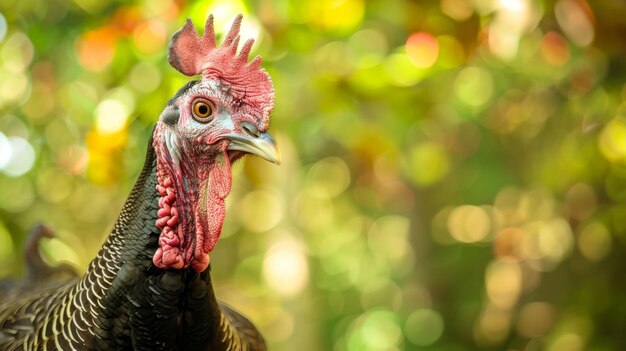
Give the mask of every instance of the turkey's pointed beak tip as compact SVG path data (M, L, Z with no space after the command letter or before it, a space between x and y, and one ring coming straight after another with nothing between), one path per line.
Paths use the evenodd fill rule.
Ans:
M227 150L237 151L241 151L258 156L277 165L281 165L281 156L280 151L271 135L268 133L261 133L257 136L250 136L232 133L224 135L222 138L230 141Z

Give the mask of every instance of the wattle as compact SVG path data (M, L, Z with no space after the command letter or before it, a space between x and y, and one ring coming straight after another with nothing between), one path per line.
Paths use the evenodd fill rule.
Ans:
M213 160L201 164L187 163L182 165L175 161L193 159L192 155L186 155L181 159L170 156L184 154L185 149L169 150L170 145L155 138L154 147L157 154L157 190L160 194L157 227L161 230L158 247L153 257L153 263L158 267L164 269L178 269L190 267L199 272L206 270L210 261L209 254L214 248L220 236L225 214L225 199L230 192L232 183L231 164L226 150L227 144L220 145L220 154Z
M208 176L204 184L205 190L200 192L201 196L200 201L206 201L204 208L197 206L196 215L196 240L192 267L199 272L203 271L209 266L209 257L208 253L213 250L220 236L225 216L225 200L231 191L232 177L230 160L224 147L221 155L209 169Z

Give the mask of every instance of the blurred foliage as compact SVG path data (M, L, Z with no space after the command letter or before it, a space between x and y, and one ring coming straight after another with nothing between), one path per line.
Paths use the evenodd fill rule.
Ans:
M235 184L222 237L212 259L218 295L250 316L264 333L273 350L446 350L626 350L626 287L622 276L626 261L626 62L626 3L621 0L446 0L425 2L402 0L236 1L2 0L0 12L0 277L19 275L24 234L38 220L49 224L59 232L58 238L46 241L41 249L51 262L67 261L84 270L111 227L141 167L151 127L170 96L188 80L166 63L166 44L188 16L200 27L209 12L215 13L218 30L226 28L236 13L244 13L244 35L258 38L253 51L262 55L276 86L276 105L271 128L283 149L284 163L278 168L250 157L234 168Z

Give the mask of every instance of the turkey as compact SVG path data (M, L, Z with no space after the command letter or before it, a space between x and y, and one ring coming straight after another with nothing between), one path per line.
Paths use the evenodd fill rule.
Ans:
M28 236L25 244L24 253L26 273L25 279L19 280L5 280L0 282L0 301L25 292L53 287L61 285L63 281L79 276L77 272L71 265L63 263L57 266L51 266L46 263L39 250L40 243L43 238L53 238L57 236L52 229L42 224L38 224L33 227Z
M210 255L219 238L225 214L225 200L231 189L231 164L247 154L257 155L278 165L280 157L275 143L267 131L274 100L273 85L269 76L261 67L261 58L248 59L253 40L247 40L238 52L242 15L236 17L221 46L217 47L212 14L207 19L203 35L199 36L190 20L171 38L168 60L175 69L188 76L200 75L200 79L188 83L167 103L157 122L149 142L145 164L110 234L85 274L75 281L54 289L24 295L0 305L0 350L234 350L266 350L263 338L250 321L229 307L216 300L209 275Z

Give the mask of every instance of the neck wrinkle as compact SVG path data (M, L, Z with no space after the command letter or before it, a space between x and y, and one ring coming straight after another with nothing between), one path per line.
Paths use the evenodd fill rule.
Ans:
M229 159L226 151L227 143L220 143L198 149L198 139L175 136L168 125L158 124L155 132L156 136L153 142L157 160L157 189L160 194L157 226L160 230L159 245L152 260L156 267L163 269L185 269L191 266L197 273L207 269L209 262L209 253L215 246L220 235L225 213L225 199L230 191L232 178Z
M164 269L172 268L179 269L186 269L191 265L194 258L194 249L196 245L196 232L198 227L196 212L200 199L202 184L206 179L208 172L202 165L183 161L194 159L191 155L186 154L189 147L181 144L185 140L173 143L167 129L159 128L153 144L157 154L156 159L157 189L160 194L157 225L160 232L158 247L152 261L158 267Z

